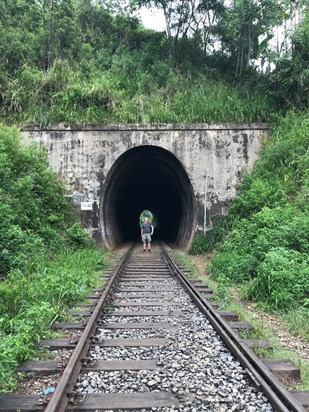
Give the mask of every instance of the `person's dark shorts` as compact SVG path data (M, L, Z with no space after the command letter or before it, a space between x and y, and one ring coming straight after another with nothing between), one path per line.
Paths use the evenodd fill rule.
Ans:
M149 234L143 234L142 237L142 242L145 243L147 242L148 243L152 242L151 241L151 235Z

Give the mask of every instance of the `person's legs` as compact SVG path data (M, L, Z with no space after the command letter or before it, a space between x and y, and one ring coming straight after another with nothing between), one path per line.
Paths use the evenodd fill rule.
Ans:
M143 252L147 251L146 250L146 238L144 234L142 236L143 248Z
M151 252L151 237L152 236L148 235L148 240L147 238L148 244L148 252Z

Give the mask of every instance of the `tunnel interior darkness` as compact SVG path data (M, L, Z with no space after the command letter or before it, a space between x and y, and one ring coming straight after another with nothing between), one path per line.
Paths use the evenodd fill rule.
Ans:
M103 239L106 246L112 249L117 245L125 241L136 239L140 236L139 217L141 212L146 209L150 210L154 215L155 219L154 223L155 229L154 240L163 240L171 243L175 243L182 247L187 247L192 237L195 217L194 210L194 197L191 183L183 167L176 157L167 150L153 146L141 146L129 150L119 157L112 167L103 186L100 204L100 215Z

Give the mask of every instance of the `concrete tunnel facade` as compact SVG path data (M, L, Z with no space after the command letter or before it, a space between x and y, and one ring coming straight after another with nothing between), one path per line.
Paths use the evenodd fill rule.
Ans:
M191 183L183 166L175 156L166 150L155 146L141 146L127 151L118 158L110 170L102 189L100 215L101 225L104 229L103 234L104 243L111 248L124 241L138 238L140 234L138 219L141 212L146 209L151 210L155 218L155 227L154 240L161 240L177 244L181 247L186 247L192 236L195 223L195 208L194 195Z
M34 141L46 147L50 166L66 183L68 195L79 215L81 223L98 242L112 249L120 243L130 239L138 239L140 234L138 219L142 210L147 209L151 210L157 219L154 240L159 239L175 244L183 248L189 248L195 234L204 233L210 228L217 217L226 214L230 203L236 195L238 186L244 174L252 168L258 156L262 141L268 133L268 125L256 123L238 124L145 124L115 125L59 125L42 128L32 126L23 130L23 144Z

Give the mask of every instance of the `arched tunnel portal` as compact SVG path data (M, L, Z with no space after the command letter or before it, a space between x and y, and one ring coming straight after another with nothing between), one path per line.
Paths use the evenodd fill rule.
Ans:
M112 249L117 245L125 241L136 239L140 236L139 219L140 213L146 209L152 211L155 217L155 229L154 240L161 240L176 244L180 247L187 247L192 239L195 222L195 204L194 195L191 183L185 169L177 158L167 150L154 146L141 146L128 150L117 159L109 172L103 185L100 203L100 215L103 239L106 246Z

